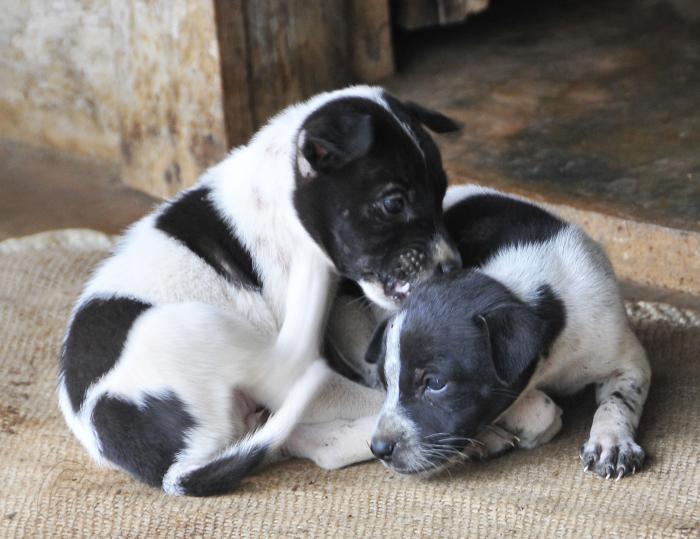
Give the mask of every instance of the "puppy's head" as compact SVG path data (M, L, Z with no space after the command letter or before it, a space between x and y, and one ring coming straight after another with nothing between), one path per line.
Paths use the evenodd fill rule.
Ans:
M456 272L433 279L419 287L407 301L401 311L379 327L367 351L367 362L378 362L378 373L388 392L371 443L372 452L391 468L400 473L418 473L439 469L456 459L477 433L499 416L517 397L542 350L546 329L545 324L535 310L520 301L498 282L477 272Z
M442 217L442 203L447 183L438 149L422 125L439 132L453 131L458 127L446 117L413 104L405 104L386 94L380 102L358 97L346 97L333 100L318 109L307 118L299 132L297 141L295 207L302 223L311 236L327 254L342 275L359 283L369 298L386 309L396 309L416 284L437 271L445 271L461 265L458 252L445 234Z

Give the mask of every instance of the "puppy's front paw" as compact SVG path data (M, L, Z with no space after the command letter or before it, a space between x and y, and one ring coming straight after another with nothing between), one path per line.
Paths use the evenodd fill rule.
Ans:
M472 444L468 446L462 451L467 460L480 460L495 457L505 452L518 446L520 439L516 436L500 426L490 425L476 436Z
M584 471L592 471L607 479L615 478L617 480L642 468L645 458L645 452L631 437L619 437L615 435L601 437L592 436L581 448L580 455Z

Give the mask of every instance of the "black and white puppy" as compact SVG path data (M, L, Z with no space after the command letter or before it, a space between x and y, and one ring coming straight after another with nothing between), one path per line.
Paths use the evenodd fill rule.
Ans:
M97 463L117 466L145 483L163 488L169 494L209 495L227 491L264 459L276 454L300 420L313 423L375 415L383 395L330 372L319 352L336 274L358 282L369 297L383 306L396 306L418 282L440 269L460 263L458 253L446 238L442 221L442 201L447 184L438 149L420 124L439 132L456 129L450 119L412 104L403 103L376 87L357 86L313 97L278 114L245 145L205 173L197 184L132 226L110 258L96 270L75 307L60 357L59 403L69 426ZM256 421L256 411L263 406L273 415L260 427ZM291 453L304 456L298 445Z
M561 411L549 395L569 395L595 383L598 406L588 441L580 448L583 466L606 478L621 477L641 467L645 454L634 438L650 382L650 368L642 347L630 328L613 270L601 248L580 229L523 200L476 186L450 188L445 199L445 224L459 248L466 270L439 277L415 290L400 311L379 329L368 351L368 361L378 362L379 372L388 393L371 441L372 453L400 474L437 470L466 455L495 455L515 445L529 449L549 441L562 428Z

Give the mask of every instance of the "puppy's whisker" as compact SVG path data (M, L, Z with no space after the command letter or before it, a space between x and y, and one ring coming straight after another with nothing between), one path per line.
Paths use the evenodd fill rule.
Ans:
M480 446L484 446L485 444L479 440L473 438L460 436L449 436L438 440L438 443L444 444L455 443L461 443Z
M436 433L430 434L423 437L423 439L428 439L440 436L448 436L451 434L447 432L438 432Z

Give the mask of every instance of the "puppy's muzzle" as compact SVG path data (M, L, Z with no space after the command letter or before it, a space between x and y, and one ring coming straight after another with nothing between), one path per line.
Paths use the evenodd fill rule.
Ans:
M396 445L394 441L388 439L378 438L373 438L370 445L370 449L373 455L377 458L386 462L390 461Z
M435 272L443 274L462 268L462 260L459 252L452 240L448 238L446 234L440 234L435 240L433 244L433 259L435 263Z
M450 240L443 235L438 235L427 250L428 254L424 251L412 248L401 253L398 258L398 263L394 268L390 276L385 277L382 281L385 295L401 301L409 295L415 285L435 274L445 274L462 267L462 261L459 252Z

